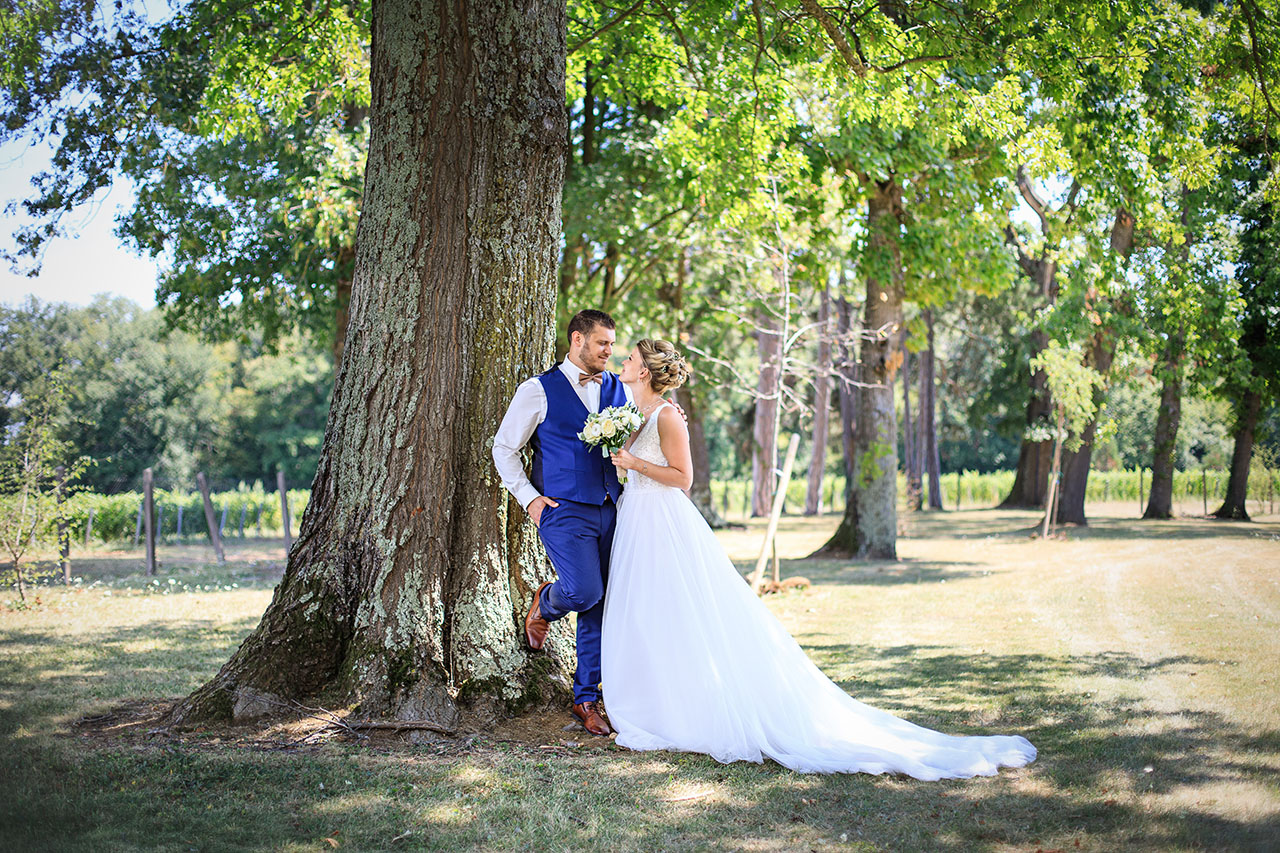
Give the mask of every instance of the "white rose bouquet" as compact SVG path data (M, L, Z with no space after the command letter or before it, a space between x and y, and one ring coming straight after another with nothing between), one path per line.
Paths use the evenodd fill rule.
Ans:
M636 431L643 422L643 417L633 402L624 405L608 407L598 412L589 414L582 431L576 435L590 447L600 447L604 457L608 458L615 451L621 448L632 433Z

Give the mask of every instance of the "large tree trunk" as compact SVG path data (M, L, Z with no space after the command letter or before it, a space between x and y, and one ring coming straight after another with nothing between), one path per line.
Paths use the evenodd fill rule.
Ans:
M901 362L899 342L902 320L901 247L898 232L901 220L901 188L896 178L871 183L868 199L868 233L865 318L861 349L862 380L869 385L858 390L857 430L854 435L852 484L843 520L832 538L819 550L818 555L896 559L897 507L897 434L892 382Z
M711 487L711 469L702 408L687 382L679 388L676 395L680 406L685 410L689 435L693 481L689 496L710 527L719 528L726 526L726 522L715 508Z
M825 287L819 295L818 321L819 327L819 337L817 349L817 373L815 379L814 419L812 437L812 451L809 466L805 510L805 515L818 515L822 510L822 488L826 465L827 442L829 433L831 352L830 333L830 291Z
M756 333L759 371L753 430L752 472L753 476L752 517L764 517L770 514L776 477L777 458L776 445L776 423L780 401L778 362L782 344L780 335L775 326L776 320L770 312L761 309L757 317L758 328Z
M1071 523L1087 525L1085 510L1087 482L1091 466L1091 456L1099 417L1096 413L1084 431L1082 444L1076 451L1064 453L1061 493L1056 502L1055 517L1058 524ZM1101 327L1092 337L1088 359L1091 366L1105 377L1109 371L1116 351L1117 341L1112 331ZM1132 249L1135 224L1134 217L1121 207L1117 212L1110 239L1111 250L1126 262ZM1107 392L1104 387L1095 390L1094 397L1097 412L1101 413Z
M1249 391L1243 397L1238 415L1234 446L1225 501L1213 516L1222 519L1250 520L1247 510L1247 488L1257 422L1261 406L1261 395L1255 391Z
M564 159L565 6L560 2L453 4L419 0L375 0L373 7L371 136L348 333L311 498L283 577L261 622L214 679L175 706L168 719L178 724L213 718L242 720L275 711L283 700L305 699L357 706L359 716L425 721L450 730L467 717L484 721L567 684L568 633L556 630L548 655L532 656L521 644L521 619L531 593L546 576L546 563L531 524L499 484L487 444L518 382L543 366L550 352Z
M1181 412L1183 336L1174 334L1168 340L1164 354L1162 395L1155 430L1151 489L1148 503L1143 515L1144 519L1172 519L1172 502L1174 467L1174 457Z
M923 441L917 443L917 452L923 456L929 484L929 509L943 510L941 484L940 459L937 435L936 410L936 356L934 348L934 333L932 311L927 309L924 313L927 349L921 354L919 365L922 392L920 396L918 416L923 424Z

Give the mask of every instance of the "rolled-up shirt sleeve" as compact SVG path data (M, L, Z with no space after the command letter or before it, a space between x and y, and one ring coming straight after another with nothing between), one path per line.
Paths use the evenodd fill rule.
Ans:
M538 490L530 481L521 458L521 452L540 423L546 418L546 398L540 382L536 377L521 383L516 392L493 439L492 455L503 485L524 508L541 495Z

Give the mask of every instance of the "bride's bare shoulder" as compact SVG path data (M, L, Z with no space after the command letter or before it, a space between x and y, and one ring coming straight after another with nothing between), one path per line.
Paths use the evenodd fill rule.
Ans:
M687 436L687 425L684 419L673 406L664 406L658 414L658 421L657 428L661 437L676 436Z

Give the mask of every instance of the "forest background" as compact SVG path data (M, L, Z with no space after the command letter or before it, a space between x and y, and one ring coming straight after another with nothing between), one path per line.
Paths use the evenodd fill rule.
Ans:
M1052 338L1104 376L1077 481L1091 470L1230 468L1237 434L1272 468L1276 456L1274 142L1275 11L1265 4L1170 4L1081 10L1078 17L1028 5L1000 16L982 6L868 7L847 22L869 18L868 45L839 38L816 48L804 25L839 34L829 12L805 2L796 7L571 6L566 97L568 120L556 328L582 306L615 312L623 345L645 334L678 339L699 367L682 401L693 416L700 480L752 478L752 515L767 512L780 431L800 433L816 512L823 482L849 474L859 386L893 386L892 421L913 507L929 494L929 474L1017 470L1007 506L1043 505L1053 424L1047 374L1030 363ZM0 422L9 440L57 371L70 381L57 432L73 451L92 460L79 485L106 494L138 489L147 466L163 488L190 488L199 470L220 490L276 477L304 486L314 476L347 315L368 128L370 10L363 4L282 4L83 7L47 4L7 15L6 138L54 145L53 166L13 203L13 267L35 273L68 214L123 176L139 189L116 225L122 242L162 263L154 312L105 296L82 308L35 300L0 311ZM888 323L871 327L866 278L887 280ZM861 341L895 349L882 379L865 377ZM1074 52L1066 40L1083 29L1099 50ZM874 239L886 221L893 240Z

